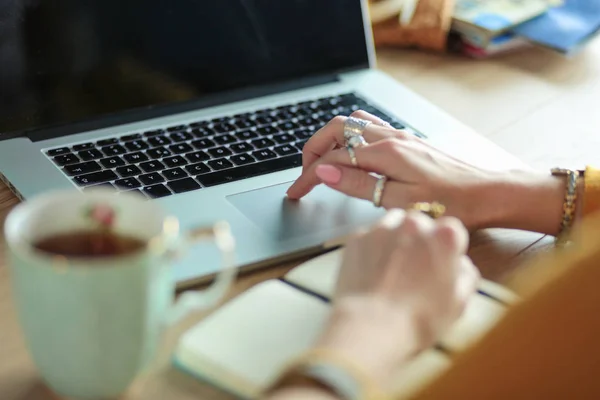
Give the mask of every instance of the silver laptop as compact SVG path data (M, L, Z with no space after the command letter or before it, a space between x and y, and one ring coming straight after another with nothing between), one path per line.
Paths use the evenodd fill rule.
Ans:
M26 7L18 2L0 18L2 33L0 51L0 176L22 200L55 189L87 190L101 184L118 192L134 190L161 205L181 220L184 228L228 220L237 241L237 260L241 269L252 269L337 246L347 234L383 215L367 201L352 199L321 186L299 202L288 201L284 193L301 171L301 150L308 137L337 114L347 115L359 108L378 115L399 128L405 128L432 141L453 142L449 132L464 130L463 126L374 67L374 52L365 0L288 0L284 1L206 0L187 1L129 0L31 2ZM173 277L180 287L210 278L219 267L219 256L208 247L199 247L173 268Z

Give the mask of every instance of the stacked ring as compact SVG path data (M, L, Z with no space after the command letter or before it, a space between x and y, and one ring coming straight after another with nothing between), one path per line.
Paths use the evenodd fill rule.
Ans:
M377 180L373 194L373 198L372 201L375 207L381 207L381 203L383 194L388 178L386 176L382 176Z

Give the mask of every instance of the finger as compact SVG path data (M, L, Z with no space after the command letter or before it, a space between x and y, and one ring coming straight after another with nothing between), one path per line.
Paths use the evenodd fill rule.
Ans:
M402 182L403 180L400 175L413 169L407 160L409 156L410 150L401 140L393 139L385 139L370 145L354 149L355 155L360 169L386 176L392 180ZM304 170L302 174L292 185L288 190L287 195L293 199L298 199L306 195L317 185L321 183L321 179L316 174L316 169L319 164L327 164L353 167L348 150L344 148L331 151L325 156Z
M318 159L336 147L342 147L345 145L344 132L344 124L348 117L336 116L322 128L315 133L307 142L303 148L303 169L307 168ZM364 139L369 143L375 142L384 138L393 137L393 131L385 127L373 124L366 127L363 134Z
M322 183L333 189L350 196L365 200L372 201L378 178L362 170L354 168L327 164L320 164L315 168L315 173ZM411 186L388 180L385 184L381 199L380 205L385 209L398 208L402 208L410 202L409 200L412 196Z
M435 233L434 235L437 241L451 254L455 255L462 254L466 254L467 250L468 250L469 238L468 232L462 223L457 218L451 217L442 217L436 221Z

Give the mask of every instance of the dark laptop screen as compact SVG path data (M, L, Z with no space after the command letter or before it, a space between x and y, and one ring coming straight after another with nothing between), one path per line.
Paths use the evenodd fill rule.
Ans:
M215 94L363 66L368 63L360 0L8 0L0 2L0 133L69 124L130 110L148 109L174 102L186 102L214 98Z

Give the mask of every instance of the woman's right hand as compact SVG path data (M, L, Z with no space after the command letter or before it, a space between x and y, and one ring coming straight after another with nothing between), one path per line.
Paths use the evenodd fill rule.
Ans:
M468 234L463 225L455 218L445 217L436 220L415 211L392 210L377 224L368 231L357 235L347 243L333 304L333 316L320 344L351 357L378 376L383 376L392 371L393 367L416 352L432 345L461 314L469 298L475 291L480 274L467 256Z

